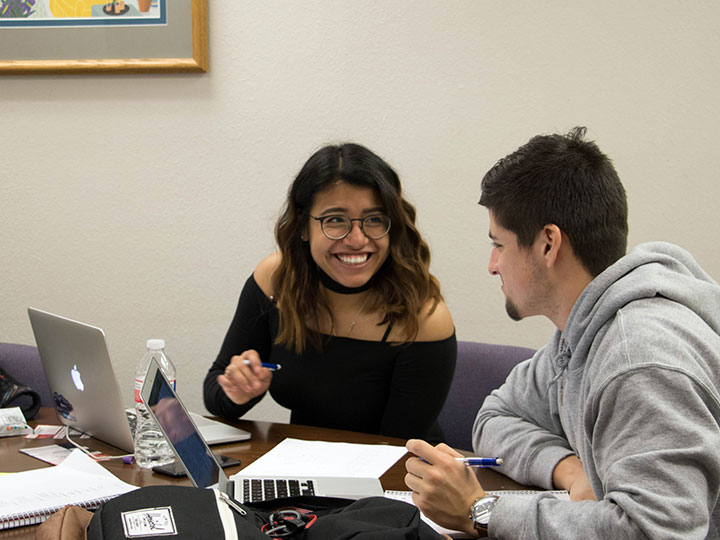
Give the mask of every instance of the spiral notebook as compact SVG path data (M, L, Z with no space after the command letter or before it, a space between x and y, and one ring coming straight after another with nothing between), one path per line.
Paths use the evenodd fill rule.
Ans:
M90 510L94 509L107 500L138 488L136 486L123 482L80 450L74 450L60 465L27 471L7 474L0 477L0 530L38 524L44 521L67 504L72 504Z

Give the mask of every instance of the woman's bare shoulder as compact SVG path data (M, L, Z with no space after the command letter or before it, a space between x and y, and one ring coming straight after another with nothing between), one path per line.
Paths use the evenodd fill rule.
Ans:
M280 252L276 252L267 256L259 263L254 271L253 275L256 282L265 295L269 298L274 296L274 292L272 282L272 277L281 262L281 256Z
M437 341L449 338L454 332L454 323L451 314L447 305L444 301L440 301L431 313L432 305L430 301L424 308L419 321L419 327L416 341Z

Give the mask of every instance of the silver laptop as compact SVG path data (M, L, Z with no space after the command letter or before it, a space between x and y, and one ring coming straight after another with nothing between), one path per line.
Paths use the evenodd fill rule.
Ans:
M332 477L301 478L281 477L271 477L257 478L244 476L241 471L228 479L203 438L186 409L163 374L157 362L152 359L141 393L142 398L166 436L178 459L195 486L204 488L215 487L238 501L245 503L298 495L317 495L357 499L369 496L382 496L384 492L379 479L350 477L346 478Z
M33 308L28 308L28 313L43 366L54 400L59 419L62 423L128 452L133 452L133 437L128 417L112 366L104 332L99 328ZM249 432L193 414L210 444L247 440L251 437Z

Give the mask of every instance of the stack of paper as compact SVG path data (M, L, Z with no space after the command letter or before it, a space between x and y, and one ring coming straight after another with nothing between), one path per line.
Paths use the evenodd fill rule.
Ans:
M378 478L408 452L404 447L387 445L310 441L287 438L242 470L244 476L252 474L257 477L270 476L337 477Z

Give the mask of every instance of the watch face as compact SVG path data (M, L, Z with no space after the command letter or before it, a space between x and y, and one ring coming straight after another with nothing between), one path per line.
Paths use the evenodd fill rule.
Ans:
M488 496L482 498L475 502L472 508L472 516L473 522L477 525L486 526L489 522L492 511L497 501L497 497L492 496Z

